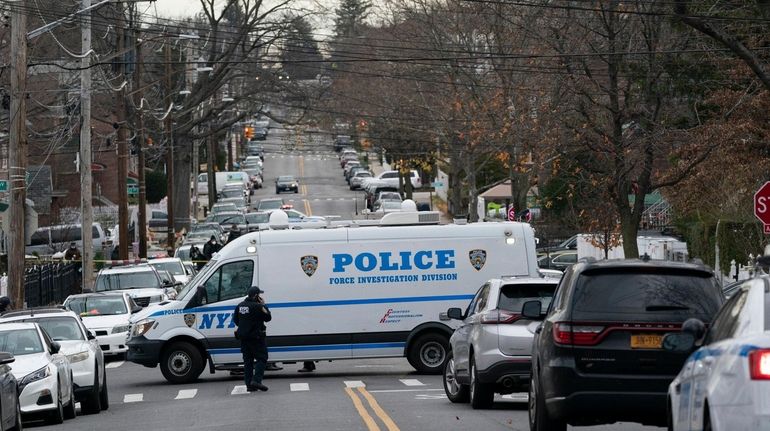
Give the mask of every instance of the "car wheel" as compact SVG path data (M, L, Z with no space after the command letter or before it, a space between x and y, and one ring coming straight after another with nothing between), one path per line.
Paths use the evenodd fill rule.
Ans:
M426 374L440 374L443 372L449 349L448 339L446 335L438 333L429 333L418 337L410 346L407 355L408 361L418 372Z
M88 395L86 399L81 402L81 409L82 413L87 415L99 413L101 411L100 390L100 383L98 371L98 363L95 369L96 369L93 386L91 391Z
M494 403L494 392L492 387L488 384L481 383L478 378L478 371L475 363L475 359L471 355L470 362L471 367L470 372L470 376L469 397L472 408L477 409L483 409L488 408Z
M62 424L64 421L64 409L61 398L61 388L58 388L57 401L57 406L55 410L51 413L47 421L50 424Z
M22 431L23 429L22 416L19 401L17 397L16 404L16 418L15 416L14 426L7 431Z
M449 351L444 369L443 386L448 399L454 403L466 403L469 399L469 389L467 385L460 384L457 380L454 357L453 356L453 352Z
M186 342L177 342L172 344L163 351L160 365L163 376L171 383L178 384L194 382L201 374L205 365L201 354L196 347Z
M100 404L102 410L109 410L109 400L107 384L107 378L106 371L101 385L100 396Z
M528 411L530 431L566 431L566 421L557 421L551 418L546 410L544 398L542 394L542 389L535 380L534 375L535 370L533 368L533 375L530 379L529 390Z
M74 419L76 416L76 401L74 393L74 384L70 386L70 402L64 408L64 415L65 419Z

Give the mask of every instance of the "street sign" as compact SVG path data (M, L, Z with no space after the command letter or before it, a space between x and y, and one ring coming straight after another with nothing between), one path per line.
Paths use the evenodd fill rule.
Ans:
M444 183L442 182L437 181L432 183L432 187L436 188L440 188L444 186Z
M9 188L8 185L8 181L6 180L0 180L0 192L7 192Z
M127 194L132 195L137 195L139 192L139 186L136 184L127 184Z
M514 221L515 219L515 210L513 206L511 206L508 210L508 220L510 221Z
M754 214L764 225L764 234L770 234L770 181L763 184L757 191L754 196Z

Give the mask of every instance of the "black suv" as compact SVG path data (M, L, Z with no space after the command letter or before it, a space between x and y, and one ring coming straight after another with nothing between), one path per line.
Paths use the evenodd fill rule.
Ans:
M708 324L723 303L721 290L712 270L701 264L630 259L597 261L581 259L578 263L566 270L543 321L536 331L533 347L529 402L530 430L535 431L560 431L566 429L566 424L585 425L630 421L653 425L666 425L666 396L669 385L684 364L689 353L673 353L662 349L662 338L666 333L679 332L684 321L693 316ZM531 301L524 304L523 315L529 318L539 318L540 301Z

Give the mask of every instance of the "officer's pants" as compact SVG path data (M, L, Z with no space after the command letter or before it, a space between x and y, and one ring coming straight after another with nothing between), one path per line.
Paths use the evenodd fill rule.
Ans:
M244 363L244 381L247 386L261 383L263 378L267 362L267 349L263 341L259 340L241 340L241 347Z

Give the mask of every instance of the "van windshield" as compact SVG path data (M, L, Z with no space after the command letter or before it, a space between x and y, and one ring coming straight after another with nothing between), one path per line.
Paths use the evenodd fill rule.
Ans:
M95 284L95 292L124 289L143 288L161 288L160 281L153 271L143 271L141 272L129 272L123 273L101 274L98 276Z

